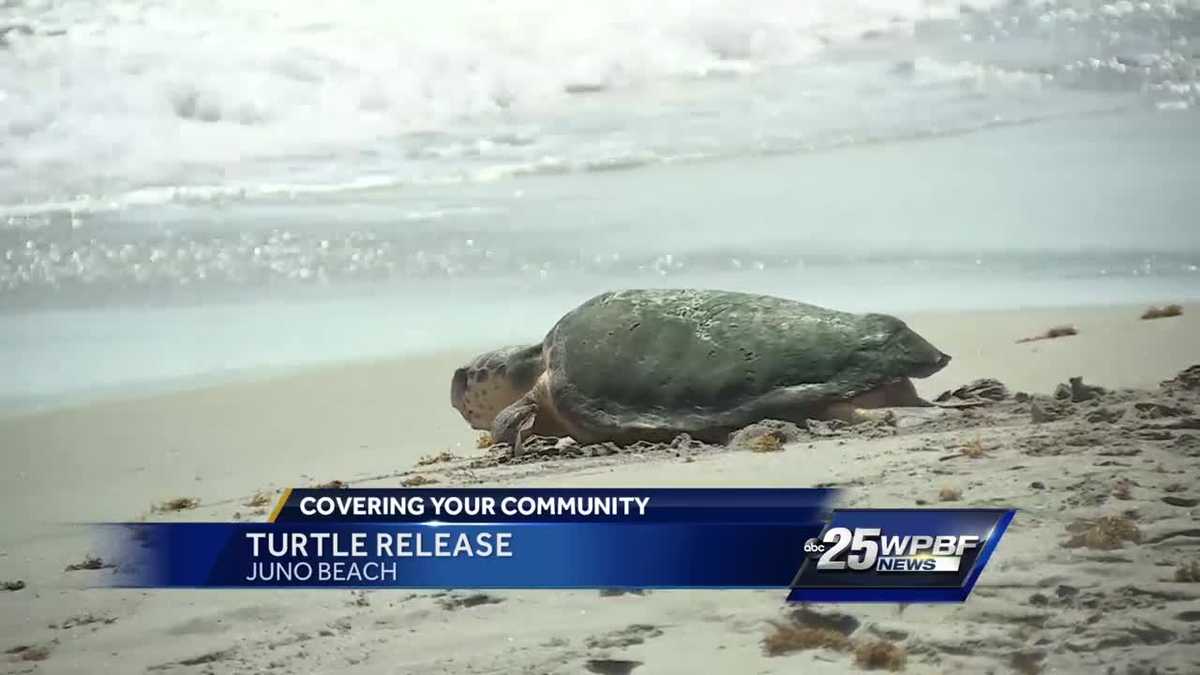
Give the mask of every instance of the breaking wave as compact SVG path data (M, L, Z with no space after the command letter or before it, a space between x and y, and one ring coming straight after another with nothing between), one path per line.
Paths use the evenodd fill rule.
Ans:
M7 0L0 9L0 197L7 215L69 208L88 210L166 201L314 192L638 167L656 163L760 152L781 152L958 130L1111 105L1082 93L1132 91L1165 109L1188 109L1200 96L1191 44L1200 32L1195 5L1175 2L948 3L935 0L851 0L727 2L699 0L587 2L450 0L437 3L281 3L264 0L122 0L99 4L82 0Z

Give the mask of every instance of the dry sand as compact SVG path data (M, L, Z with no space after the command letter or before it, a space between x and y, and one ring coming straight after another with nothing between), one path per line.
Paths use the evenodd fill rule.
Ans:
M851 641L887 640L907 651L905 672L1153 672L1200 672L1200 584L1175 580L1176 571L1198 562L1200 494L1200 392L1160 389L1157 383L1200 361L1200 307L1188 306L1181 317L1141 322L1139 306L912 316L908 322L956 360L918 388L927 396L981 377L995 377L1016 390L1049 396L1056 384L1076 375L1108 388L1139 387L1081 403L1034 401L1064 419L1031 424L1030 402L1007 401L881 435L858 428L803 439L774 454L723 448L574 457L548 453L509 463L474 447L474 437L448 405L448 375L468 355L454 354L352 365L266 380L0 419L0 510L0 582L22 580L24 589L0 592L0 650L25 649L0 656L0 672L412 672L604 672L857 672L853 655L830 649L808 649L767 657L761 643L777 623L804 627L821 619L783 604L784 591L602 593L542 592L151 591L81 590L108 570L62 571L92 551L86 531L63 523L102 520L263 518L262 505L246 506L257 492L338 479L362 486L394 486L418 474L447 485L602 486L847 486L855 506L903 506L936 501L942 488L962 491L961 505L1011 505L1021 510L971 599L964 606L813 606L811 610L855 626ZM1105 515L1129 520L1139 538L1107 551L1063 544L1108 542L1086 528ZM150 513L150 505L181 495L199 499L199 508L168 515ZM1079 328L1077 336L1019 344L1015 341L1065 323ZM448 448L460 459L416 468L419 456ZM961 456L962 448L978 444L985 450L980 457Z

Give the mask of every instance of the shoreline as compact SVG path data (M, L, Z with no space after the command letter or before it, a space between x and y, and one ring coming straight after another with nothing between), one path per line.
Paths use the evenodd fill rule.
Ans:
M292 373L142 396L118 397L24 415L0 416L0 446L5 448L9 471L0 474L0 507L7 516L0 545L16 543L47 523L124 519L172 496L192 493L224 499L266 487L293 486L384 475L427 454L448 451L457 454L473 451L479 432L469 428L449 404L449 382L452 371L477 354L472 350L308 368ZM1138 319L1143 308L1132 306L938 313L901 316L917 331L954 358L947 367L929 378L913 381L925 399L979 378L996 377L1017 391L1050 393L1055 385L1077 375L1108 387L1150 387L1200 360L1200 305L1185 305L1183 316L1149 321ZM1066 322L1079 328L1077 336L1027 343L1015 342Z
M303 362L287 365L261 365L105 386L57 395L0 398L0 421L50 414L114 403L131 403L160 397L219 388L244 386L335 372L345 368L369 367L373 364L390 364L403 361L416 362L439 359L451 354L465 361L488 347L481 346L476 349L459 348L447 350L415 348L410 351L386 356L379 355ZM1136 319L1147 307L1146 303L1127 302L1085 304L966 309L934 309L905 312L895 314L916 327L926 321L941 322L964 316L999 319L1044 316L1048 321L1060 314L1064 316L1106 314L1125 310ZM1200 311L1200 298L1186 298L1172 301L1185 306L1185 314ZM530 337L531 343L541 338Z

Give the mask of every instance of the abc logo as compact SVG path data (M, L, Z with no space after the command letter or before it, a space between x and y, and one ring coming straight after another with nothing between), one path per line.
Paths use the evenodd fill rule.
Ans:
M815 537L805 541L803 549L806 555L811 558L819 558L821 554L825 551L825 546Z

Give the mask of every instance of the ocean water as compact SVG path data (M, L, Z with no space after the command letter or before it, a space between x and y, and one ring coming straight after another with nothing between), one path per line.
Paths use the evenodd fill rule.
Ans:
M2 1L0 9L0 406L53 405L73 398L342 360L537 340L559 314L595 292L626 286L706 286L776 293L846 309L883 311L1185 301L1200 298L1200 2L941 2L909 0L574 2L542 0L324 3L247 0Z

